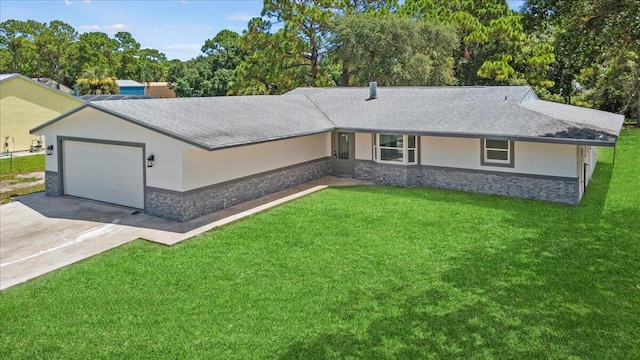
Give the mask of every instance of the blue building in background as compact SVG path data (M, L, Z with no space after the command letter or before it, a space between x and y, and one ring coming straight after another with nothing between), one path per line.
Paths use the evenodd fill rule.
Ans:
M119 94L128 95L145 95L145 86L138 82L131 80L116 80L117 84L119 88Z

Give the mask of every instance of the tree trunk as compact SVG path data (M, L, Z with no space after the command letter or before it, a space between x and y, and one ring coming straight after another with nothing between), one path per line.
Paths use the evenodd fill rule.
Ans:
M318 71L318 52L316 47L314 44L311 49L311 77L314 83L313 86L316 86L315 82L317 77Z
M37 67L37 77L38 81L40 80L41 72L41 58L40 54L38 54Z
M18 58L19 56L17 51L12 53L13 57L13 71L16 73L20 73L19 60Z
M56 80L57 82L56 87L59 91L60 89L60 81L61 83L60 74L60 64L59 61L56 65Z
M350 87L350 72L348 68L348 60L343 58L342 63L342 86L346 87Z

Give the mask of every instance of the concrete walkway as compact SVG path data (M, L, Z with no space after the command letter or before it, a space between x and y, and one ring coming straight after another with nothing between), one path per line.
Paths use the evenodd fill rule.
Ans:
M217 227L331 186L370 185L370 182L332 177L326 177L251 201L227 208L184 223L180 223L143 214L134 209L71 197L47 197L40 193L19 197L18 201L0 206L0 290L2 290L140 238L165 245L172 245Z
M27 150L16 151L14 152L8 153L4 152L0 153L0 157L2 158L17 157L25 156L40 155L44 155L45 153L44 149L36 152L31 152Z

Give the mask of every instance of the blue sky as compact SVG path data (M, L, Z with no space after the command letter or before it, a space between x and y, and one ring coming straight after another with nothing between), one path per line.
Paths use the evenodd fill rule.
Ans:
M226 1L222 0L145 0L134 1L102 0L0 0L0 22L10 19L23 20L34 20L47 23L53 20L61 20L72 26L79 32L101 31L112 37L117 31L129 31L142 46L156 49L162 52L170 59L177 58L183 60L188 60L200 54L200 49L206 40L212 38L221 30L228 29L241 33L250 18L260 16L263 1L249 0ZM524 1L508 1L511 8L518 9Z

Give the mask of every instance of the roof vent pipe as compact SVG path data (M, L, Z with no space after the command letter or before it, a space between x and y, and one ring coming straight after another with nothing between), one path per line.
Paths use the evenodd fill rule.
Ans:
M369 100L376 99L377 97L377 82L370 82L369 85L369 89L370 93Z

